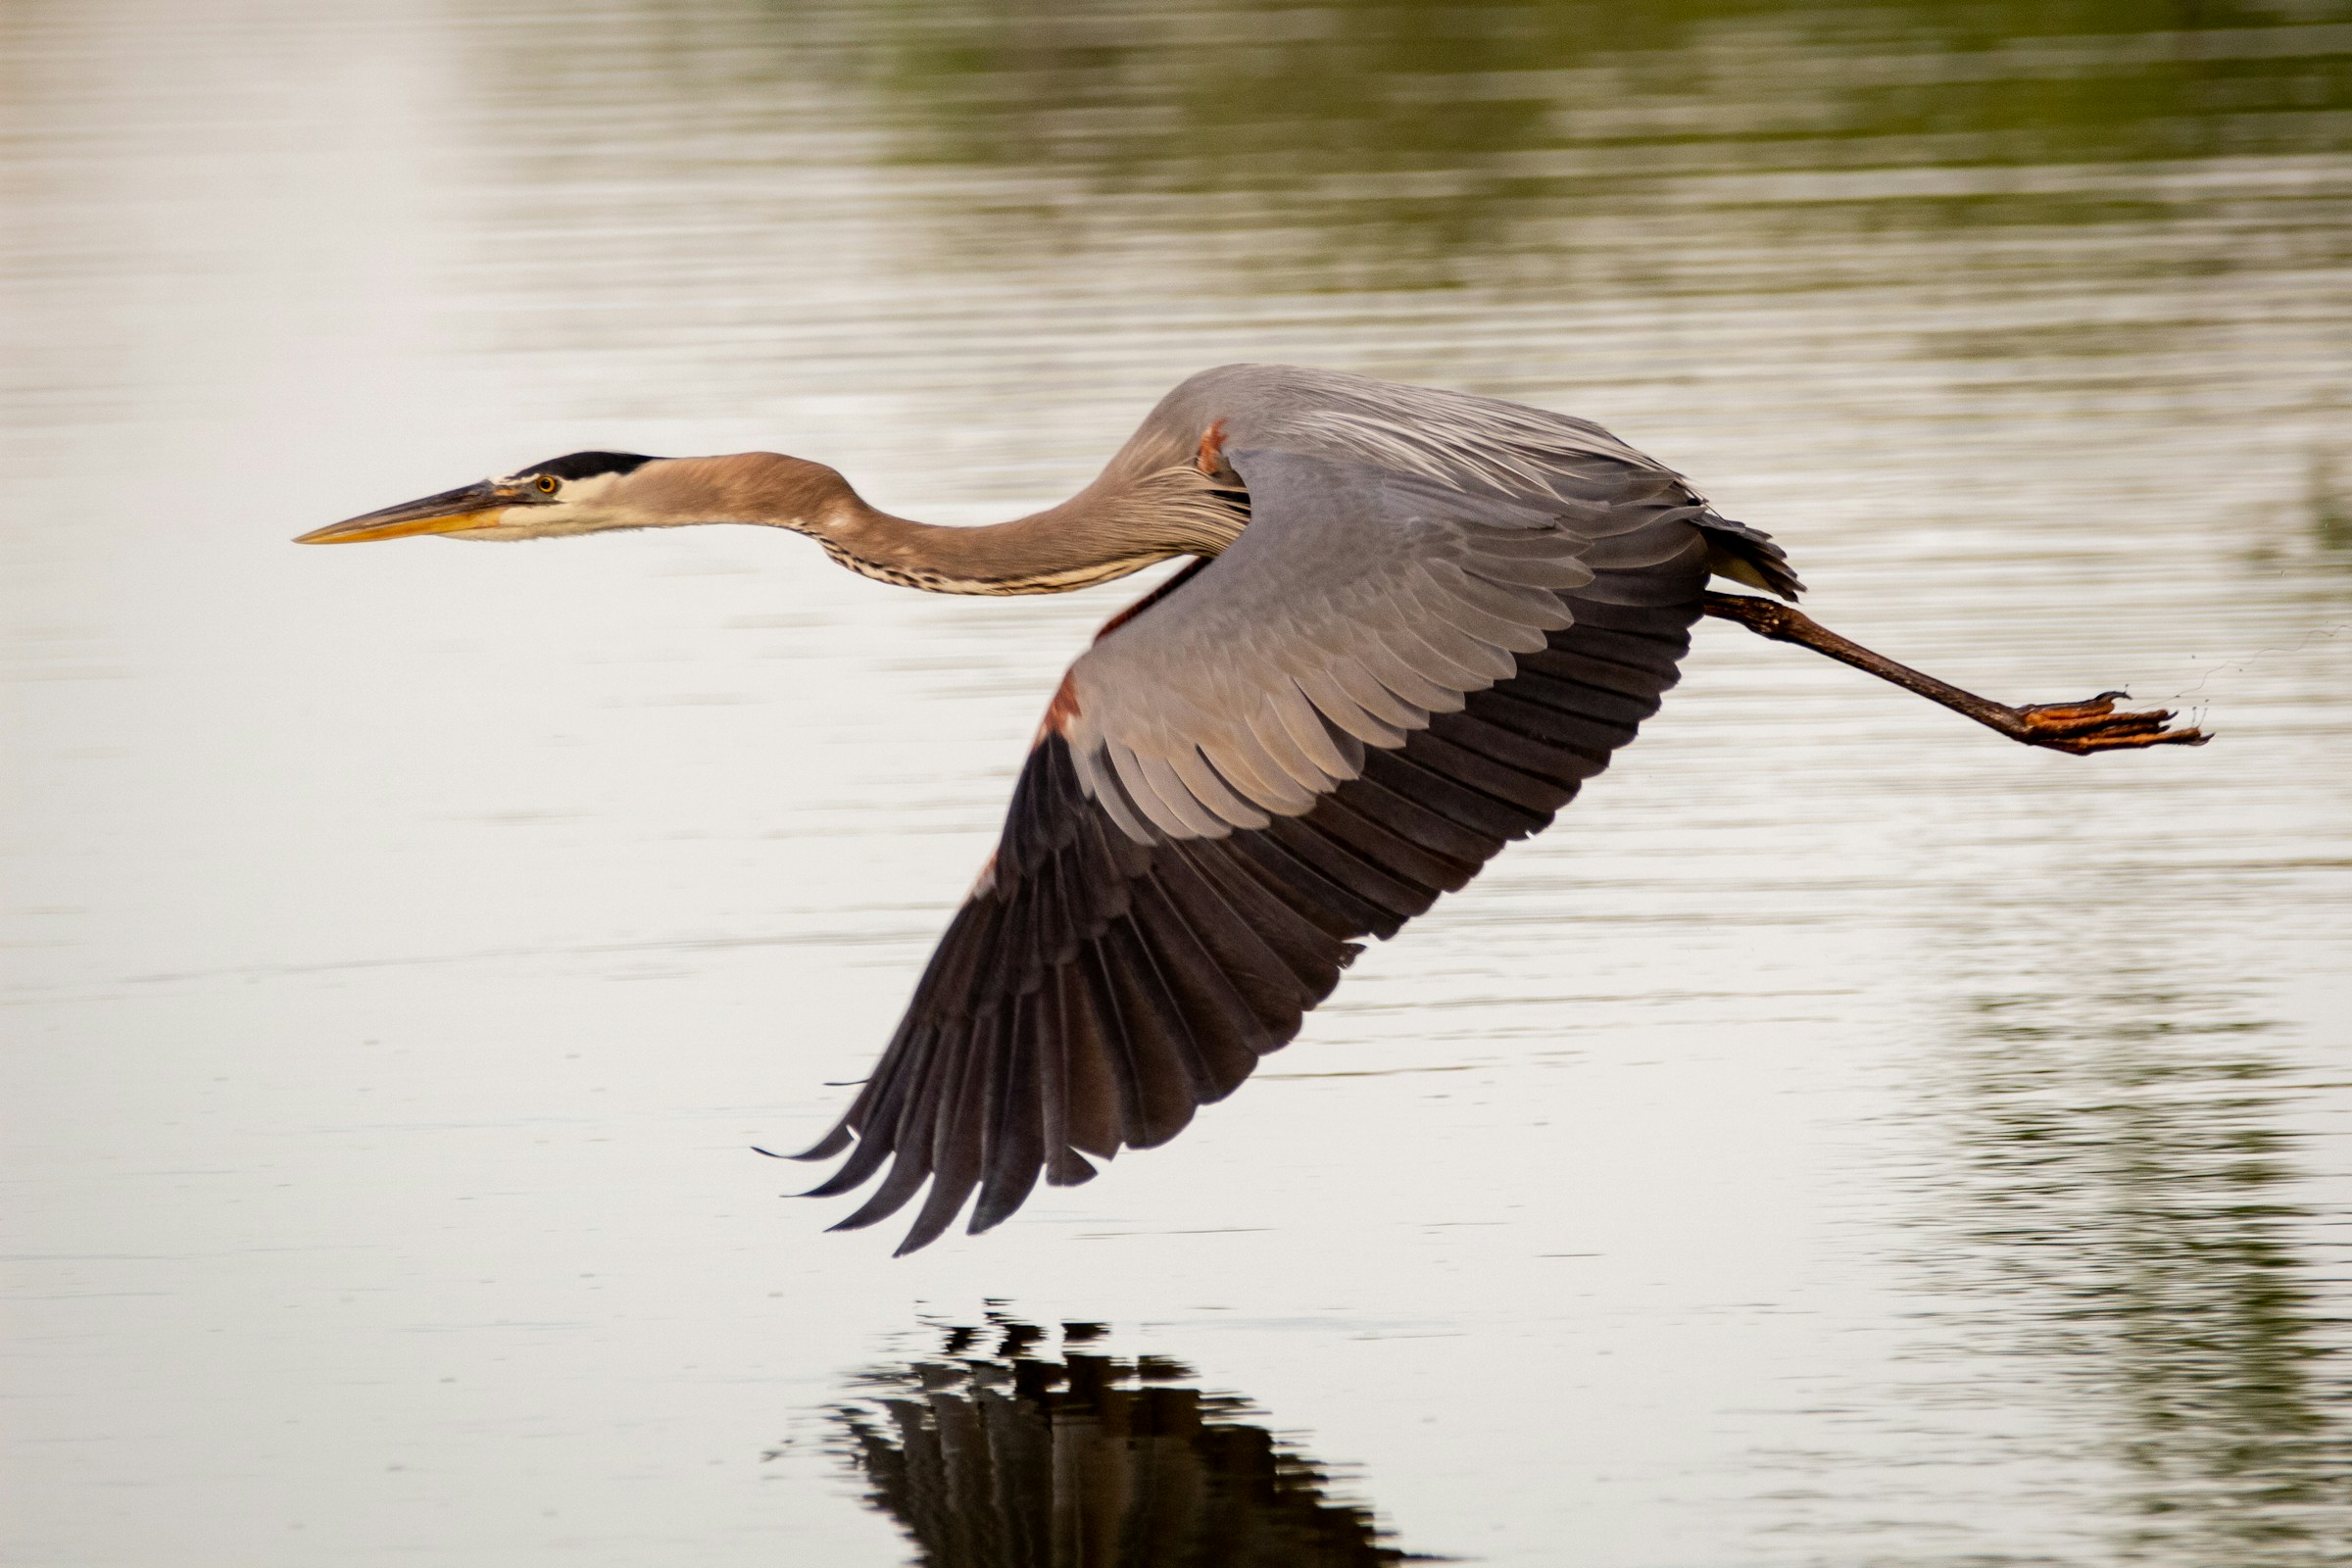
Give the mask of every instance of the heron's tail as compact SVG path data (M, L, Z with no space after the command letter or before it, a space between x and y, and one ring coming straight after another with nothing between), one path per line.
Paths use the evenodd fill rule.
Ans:
M1709 545L1709 569L1715 574L1773 594L1794 603L1805 588L1788 563L1785 550L1767 533L1739 521L1709 513L1696 520Z

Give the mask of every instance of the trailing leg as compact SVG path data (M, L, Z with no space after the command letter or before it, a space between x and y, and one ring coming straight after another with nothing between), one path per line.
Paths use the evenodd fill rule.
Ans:
M2082 755L2107 750L2139 749L2163 744L2201 745L2209 738L2195 728L2167 729L2175 714L2170 711L2117 711L2115 702L2129 694L2114 690L2082 702L2011 707L1995 703L1883 657L1833 632L1790 606L1759 597L1709 592L1703 597L1704 613L1737 622L1765 637L1810 648L1946 707L2018 742Z

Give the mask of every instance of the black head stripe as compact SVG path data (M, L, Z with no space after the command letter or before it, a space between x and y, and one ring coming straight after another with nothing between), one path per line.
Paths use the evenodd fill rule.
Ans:
M645 455L599 451L584 451L570 454L531 466L519 471L524 475L550 475L563 479L578 479L609 473L627 473L655 459Z

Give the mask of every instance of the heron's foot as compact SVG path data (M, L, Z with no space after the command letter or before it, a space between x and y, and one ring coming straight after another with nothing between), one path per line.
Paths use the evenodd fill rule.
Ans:
M2011 710L2017 720L2016 727L2001 726L2018 741L2082 756L2105 750L2139 749L2161 745L2202 745L2210 738L2195 727L2168 728L2177 715L2169 710L2118 711L2115 705L2130 694L2112 690L2081 703L2033 705Z

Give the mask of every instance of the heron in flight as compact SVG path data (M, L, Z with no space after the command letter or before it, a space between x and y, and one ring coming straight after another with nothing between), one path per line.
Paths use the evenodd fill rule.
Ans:
M1827 654L2028 744L2078 754L2203 741L2167 712L2118 710L2115 691L2082 702L2011 708L1966 692L1839 638L1791 607L1802 585L1768 534L1721 515L1686 478L1588 420L1501 401L1301 368L1238 364L1194 375L1169 392L1093 482L1064 504L994 526L937 527L880 513L827 466L773 453L672 459L585 451L315 530L300 543L347 543L430 534L501 541L704 523L762 524L811 536L842 566L888 583L955 595L1069 592L1185 556L1192 563L1106 623L1054 692L1013 790L1000 843L943 936L887 1049L839 1123L799 1158L848 1157L810 1196L880 1186L835 1229L870 1226L929 1189L901 1253L936 1240L974 1197L970 1232L999 1225L1045 1181L1078 1185L1119 1150L1162 1145L1294 1036L1369 936L1386 938L1470 879L1507 842L1542 830L1657 709L1703 614ZM1778 597L1709 591L1713 576Z

